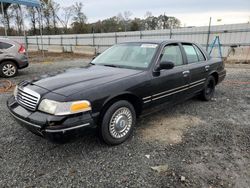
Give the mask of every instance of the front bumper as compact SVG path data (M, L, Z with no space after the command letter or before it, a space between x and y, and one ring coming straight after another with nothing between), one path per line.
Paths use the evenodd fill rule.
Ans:
M89 112L78 114L67 116L56 116L37 111L33 112L26 109L17 103L13 96L7 102L8 110L9 108L10 113L18 123L33 133L53 141L59 141L67 137L75 137L80 135L86 128L91 127L93 128L96 127L91 115Z

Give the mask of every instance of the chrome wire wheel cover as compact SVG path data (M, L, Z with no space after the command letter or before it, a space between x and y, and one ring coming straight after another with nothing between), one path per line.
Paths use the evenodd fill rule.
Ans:
M14 65L10 64L7 64L3 66L2 70L4 74L4 75L8 76L12 76L16 73L16 69Z
M131 128L133 122L132 113L129 108L125 107L120 107L122 108L117 109L113 115L112 116L109 125L109 131L112 137L118 139L123 137L127 135L127 134Z

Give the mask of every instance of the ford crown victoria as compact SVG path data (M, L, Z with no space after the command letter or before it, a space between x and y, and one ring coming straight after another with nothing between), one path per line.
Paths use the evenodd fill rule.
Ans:
M223 63L221 59L211 58L198 44L180 41L168 40L166 41L146 41L128 42L115 45L108 49L97 57L86 67L76 68L57 73L45 75L36 79L21 82L16 88L12 97L7 101L7 105L11 114L22 125L32 132L36 134L51 140L60 139L67 135L75 136L85 130L86 127L96 127L100 132L101 138L108 144L114 145L124 142L131 134L136 124L136 120L145 109L156 105L163 104L167 107L178 102L185 100L199 94L201 99L208 101L213 97L215 86L225 78L226 74Z

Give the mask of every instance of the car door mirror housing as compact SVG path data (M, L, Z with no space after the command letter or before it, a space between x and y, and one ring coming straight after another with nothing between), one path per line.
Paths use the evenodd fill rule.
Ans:
M102 53L95 53L97 54L93 56L92 59L93 60L101 54Z
M160 71L158 70L166 69L170 69L174 68L174 63L170 61L161 61L157 70Z

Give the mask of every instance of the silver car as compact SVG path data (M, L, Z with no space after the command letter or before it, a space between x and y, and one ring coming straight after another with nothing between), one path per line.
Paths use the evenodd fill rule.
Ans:
M28 60L25 47L21 44L12 40L5 38L0 38L0 77L6 77L4 78L12 77L16 76L18 72L18 69L22 69L28 67Z

